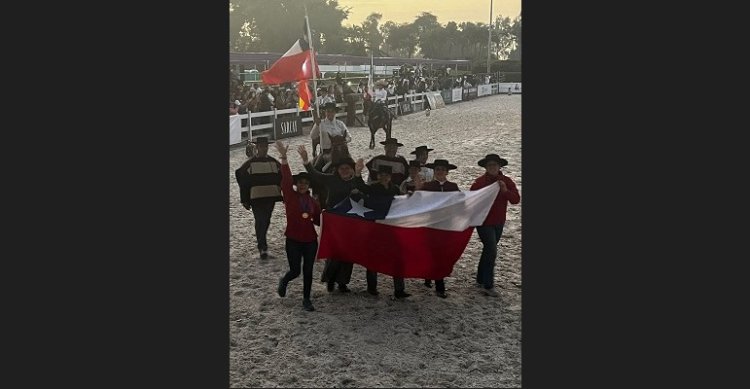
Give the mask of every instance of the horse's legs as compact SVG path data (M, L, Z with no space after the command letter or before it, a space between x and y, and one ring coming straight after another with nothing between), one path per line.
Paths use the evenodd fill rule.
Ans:
M375 143L374 136L375 130L374 132L372 128L370 129L371 135L371 141L370 139L369 149L374 149Z

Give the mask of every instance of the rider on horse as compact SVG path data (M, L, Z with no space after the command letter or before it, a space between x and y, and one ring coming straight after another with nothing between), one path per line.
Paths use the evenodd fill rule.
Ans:
M386 84L385 80L380 80L375 83L375 88L373 100L373 104L368 116L371 117L378 117L382 115L386 117L391 114L387 107L387 99L388 93L385 88Z

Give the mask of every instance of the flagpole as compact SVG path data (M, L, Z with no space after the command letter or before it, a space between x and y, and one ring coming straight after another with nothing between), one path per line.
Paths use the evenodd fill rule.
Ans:
M317 84L317 79L316 65L314 57L314 51L312 39L311 35L310 24L307 12L306 4L303 4L305 12L305 17L307 32L308 43L310 48L310 57L312 69L313 76L314 94L315 100L316 110L318 117L320 117L319 106L319 102Z

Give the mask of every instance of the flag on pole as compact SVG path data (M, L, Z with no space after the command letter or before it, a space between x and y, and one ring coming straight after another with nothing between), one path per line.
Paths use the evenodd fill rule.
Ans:
M307 111L311 109L311 103L312 99L310 94L310 90L306 80L302 80L297 84L299 99L298 106L301 111Z
M313 78L313 70L311 60L311 51L309 45L305 39L298 39L292 47L267 70L261 73L262 80L266 84L271 85L310 79ZM315 75L319 72L317 64L315 66Z
M499 185L491 185L479 190L463 192L442 192L416 191L412 196L373 196L358 198L351 196L322 214L321 235L317 258L334 258L338 260L359 264L373 271L397 277L433 279L440 279L450 275L455 264L461 256L473 232L473 227L482 225L499 191ZM364 242L377 242L370 246Z

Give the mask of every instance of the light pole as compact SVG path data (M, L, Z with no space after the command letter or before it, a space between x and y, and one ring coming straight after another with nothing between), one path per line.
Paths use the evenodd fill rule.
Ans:
M492 16L493 0L491 0L490 3L490 16L488 32L488 45L487 64L487 68L486 72L490 74L490 58L491 46L491 42L492 24L493 24L492 20Z

